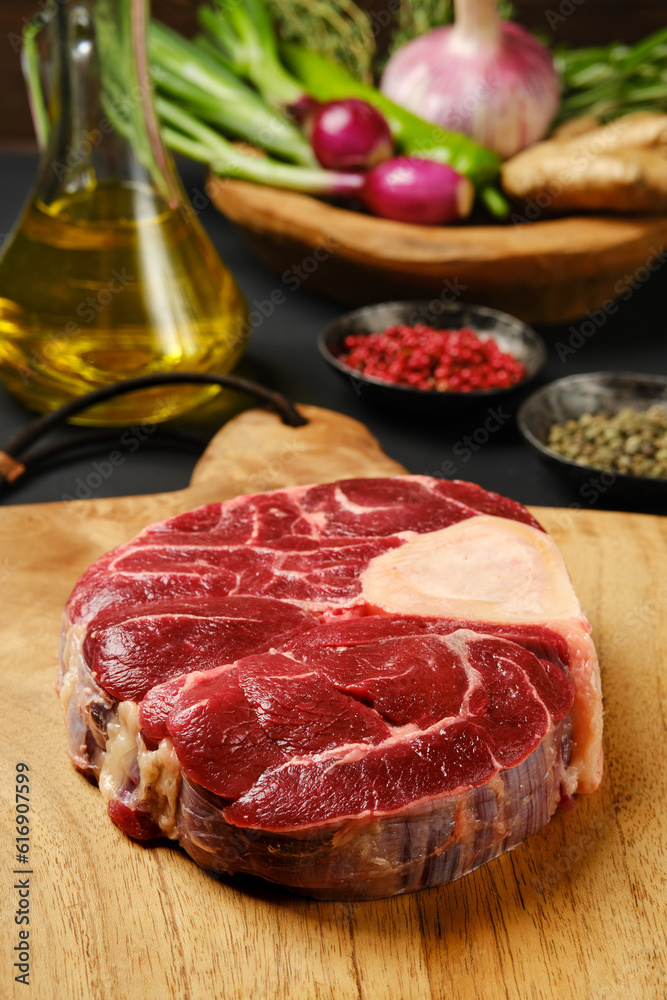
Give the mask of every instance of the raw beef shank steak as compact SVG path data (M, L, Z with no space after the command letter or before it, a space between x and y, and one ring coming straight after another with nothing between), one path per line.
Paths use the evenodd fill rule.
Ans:
M147 527L138 537L101 558L81 577L66 606L60 687L74 764L99 784L112 820L133 839L176 839L198 864L214 872L253 873L308 895L334 899L375 898L445 883L514 847L546 824L559 804L571 804L573 794L592 792L600 783L602 715L598 665L587 623L556 545L523 506L471 484L416 475L289 488L213 504Z

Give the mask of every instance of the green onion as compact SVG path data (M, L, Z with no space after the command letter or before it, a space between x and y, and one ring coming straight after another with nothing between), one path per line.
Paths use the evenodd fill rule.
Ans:
M150 52L153 68L153 77L160 91L180 101L197 116L231 134L293 162L309 166L315 162L309 143L295 125L276 110L268 106L261 96L251 89L218 61L184 38L154 20L150 29Z
M302 88L286 71L280 62L274 30L267 10L263 3L256 0L243 0L243 4L216 4L216 8L200 6L197 12L199 22L211 40L220 50L223 57L233 72L252 82L268 102L278 107L286 107L298 100L302 93Z
M40 76L40 58L36 38L42 28L38 14L25 26L22 37L23 46L21 56L23 70L26 81L32 117L39 149L42 150L46 147L50 130L50 123Z
M162 134L170 148L189 157L209 164L215 174L313 194L338 195L352 195L360 191L364 182L363 175L352 173L339 173L316 168L301 167L278 162L264 156L245 153L236 148L222 136L186 110L160 95L156 99L156 106L162 125Z

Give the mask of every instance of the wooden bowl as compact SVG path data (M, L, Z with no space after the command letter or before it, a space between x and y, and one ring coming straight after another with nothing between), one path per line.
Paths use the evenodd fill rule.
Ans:
M399 223L334 206L313 197L241 181L210 177L207 189L215 206L232 221L264 262L283 276L287 286L321 291L346 304L361 305L396 299L432 298L453 302L461 298L508 312L529 323L564 323L621 295L627 286L624 276L644 267L667 240L667 216L571 217L521 224L432 227Z

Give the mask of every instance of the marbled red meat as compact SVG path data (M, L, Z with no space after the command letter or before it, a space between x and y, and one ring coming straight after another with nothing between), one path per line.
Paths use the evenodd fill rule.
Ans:
M213 504L149 527L135 539L101 559L82 576L68 603L61 684L70 733L70 752L77 766L99 780L112 819L132 837L162 834L179 840L197 862L216 871L250 872L324 898L372 898L448 881L517 844L546 823L563 795L594 789L599 781L601 713L597 665L587 626L556 547L524 507L470 484L417 477L393 477L287 489Z
M175 609L172 601L135 607L129 619L126 611L108 610L92 619L86 633L83 653L94 679L117 700L140 699L158 683L194 671L209 670L253 652L268 649L275 640L297 628L308 628L316 625L316 619L308 613L286 602L247 597L228 597L215 600L202 600L195 604L179 603Z
M80 580L67 607L71 623L87 619L108 607L119 610L155 600L210 600L229 595L265 596L322 608L351 601L360 593L360 575L372 558L402 544L397 535L406 532L423 533L441 529L479 514L492 514L539 527L529 512L513 501L485 491L473 484L454 483L421 477L357 480L241 497L150 526L134 540L102 558Z
M286 651L246 657L230 668L194 675L179 689L164 718L159 718L153 701L139 709L143 727L152 733L163 729L171 737L184 771L190 779L225 799L238 799L225 809L225 818L236 825L281 830L344 819L371 810L376 815L475 787L504 768L518 766L536 747L556 722L567 716L574 698L573 685L563 670L507 640L463 630L442 635L392 636L392 621L370 619L384 631L384 637L367 645L294 653L298 640Z

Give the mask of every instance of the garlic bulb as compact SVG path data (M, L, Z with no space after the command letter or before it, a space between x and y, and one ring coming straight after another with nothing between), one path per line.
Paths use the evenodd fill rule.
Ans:
M386 96L434 124L465 133L507 158L543 137L558 106L559 81L550 52L527 31L516 23L501 20L494 0L455 0L455 25L436 29L406 44L389 60L381 81L381 90Z

